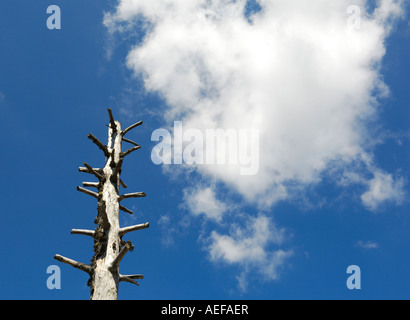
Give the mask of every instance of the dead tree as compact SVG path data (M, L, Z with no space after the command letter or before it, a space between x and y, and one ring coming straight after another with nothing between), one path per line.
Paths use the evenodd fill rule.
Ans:
M125 242L122 238L128 232L149 228L149 223L120 228L119 221L119 210L132 214L132 212L121 204L122 200L147 196L144 192L131 193L120 195L120 186L127 187L121 179L121 169L124 158L141 147L133 141L124 137L131 130L141 125L142 121L122 130L120 122L114 120L111 110L108 109L110 121L108 132L108 144L105 145L93 135L89 133L88 138L102 150L106 158L105 168L94 168L86 163L78 170L91 175L98 179L98 182L83 182L83 187L77 187L77 190L98 199L98 212L95 220L96 230L73 229L70 233L91 236L94 240L94 255L90 264L81 263L59 255L53 256L57 260L70 265L89 274L90 278L88 282L91 294L90 300L117 300L119 282L123 281L138 285L136 279L143 279L143 275L136 274L132 275L123 275L119 273L119 265L126 253L135 249L130 241ZM134 145L129 150L122 152L122 141ZM96 188L96 192L85 188Z

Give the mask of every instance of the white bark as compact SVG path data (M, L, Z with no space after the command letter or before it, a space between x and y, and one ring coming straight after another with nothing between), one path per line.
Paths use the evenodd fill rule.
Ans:
M92 300L118 300L118 292L119 276L118 269L111 271L112 264L117 258L119 254L121 241L119 234L120 227L119 224L119 203L118 199L119 195L119 170L113 170L112 164L119 164L121 151L122 136L115 132L121 132L121 127L120 123L115 121L116 128L109 128L108 151L111 155L108 159L103 171L103 175L105 179L102 189L102 195L101 200L104 204L109 225L109 229L104 231L106 239L106 251L104 256L96 260L94 272ZM116 181L115 186L112 181ZM112 176L116 173L115 177Z

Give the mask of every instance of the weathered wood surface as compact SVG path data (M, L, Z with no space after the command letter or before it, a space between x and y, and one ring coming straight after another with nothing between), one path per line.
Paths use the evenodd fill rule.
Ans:
M91 300L117 300L119 282L127 282L139 285L134 279L143 279L143 275L120 275L119 270L119 265L126 253L134 248L130 241L124 242L121 238L129 232L145 229L149 227L149 223L121 228L119 224L119 210L132 214L132 211L119 204L123 199L145 197L146 193L140 192L120 195L120 186L127 187L120 177L124 157L141 148L136 142L122 138L126 133L142 124L142 121L135 124L122 131L120 122L114 120L111 110L109 108L110 123L108 133L108 142L106 146L90 133L88 137L104 152L107 160L103 169L93 168L84 162L84 167L80 167L78 171L93 174L100 182L83 182L83 186L97 188L96 192L77 186L77 190L98 199L98 213L95 222L97 226L95 230L73 229L70 233L94 237L94 256L89 265L72 260L56 254L55 259L61 262L66 263L80 270L87 272L90 276L89 284L91 293ZM125 152L122 152L122 140L136 146Z

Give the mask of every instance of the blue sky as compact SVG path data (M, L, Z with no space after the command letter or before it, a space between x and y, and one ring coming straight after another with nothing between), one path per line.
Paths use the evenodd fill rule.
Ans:
M151 228L127 235L136 248L124 258L120 268L125 273L143 273L140 287L120 283L119 299L408 299L410 295L410 224L408 196L409 166L409 36L408 7L387 1L372 2L339 0L327 5L317 1L288 1L288 5L275 1L213 1L201 6L199 1L169 1L170 7L164 8L162 1L76 1L17 0L0 2L0 119L3 141L1 163L1 269L0 299L89 299L88 275L52 259L57 253L88 264L92 257L92 239L69 234L72 228L94 229L95 200L77 192L75 187L88 178L76 169L85 162L98 166L103 166L103 155L86 137L91 132L103 141L107 138L108 106L125 127L142 119L145 124L128 135L144 147L125 160L122 176L130 192L143 191L148 195L145 199L127 200L126 206L134 209L134 216L122 215L120 221L122 226L150 221ZM187 128L236 128L244 120L261 125L259 175L243 177L223 166L157 166L151 159L151 151L157 144L150 137L157 128L172 128L174 121L183 121ZM362 26L348 37L344 37L347 5L362 7ZM61 6L62 30L47 30L47 7L53 4ZM350 264L361 267L362 290L348 290L346 269ZM61 266L61 290L49 290L46 285L48 265ZM380 7L377 15L371 15L375 5Z

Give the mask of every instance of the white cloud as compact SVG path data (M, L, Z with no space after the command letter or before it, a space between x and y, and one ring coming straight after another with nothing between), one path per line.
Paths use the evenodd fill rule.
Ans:
M171 218L167 215L162 215L158 221L157 223L163 231L162 233L162 237L161 239L164 246L169 247L173 245L174 245L174 235L176 231L175 225L172 223Z
M367 154L362 154L359 161L352 162L349 167L342 167L335 165L333 168L329 169L330 174L337 183L338 184L345 187L354 184L363 186L366 190L360 197L363 205L370 211L377 211L383 204L390 203L397 205L399 205L403 203L406 197L406 192L405 187L406 183L405 179L399 176L395 177L391 174L386 172L374 165L372 157Z
M268 279L277 279L278 275L278 270L287 260L293 254L292 250L285 251L281 249L273 250L268 249L271 244L280 245L283 243L285 236L284 230L276 227L268 217L261 215L257 217L249 217L245 228L241 228L235 224L232 228L230 235L222 235L213 230L209 240L210 244L208 248L211 261L222 261L229 264L234 264L242 266L245 270L238 279L239 285L243 290L246 286L244 281L246 277L247 271L251 268L255 268Z
M354 1L361 9L361 26L359 31L347 26L348 16L346 9L352 4L350 0L257 0L262 10L245 17L246 0L119 0L116 11L105 16L105 23L111 32L133 29L135 21L143 22L144 39L130 50L126 60L127 65L135 74L143 77L145 89L159 94L166 101L168 108L164 114L165 126L172 126L174 121L182 120L184 128L209 129L257 129L260 133L259 173L253 176L240 176L238 166L220 165L199 165L195 168L205 181L220 182L240 195L248 203L257 205L261 210L270 209L275 203L300 195L306 187L319 183L323 174L336 165L339 172L344 172L342 185L360 184L369 187L361 198L364 205L373 210L386 201L398 202L403 196L403 182L374 167L371 154L375 137L369 133L369 123L377 121L378 98L387 95L389 91L380 74L380 65L386 52L385 41L393 24L402 14L401 1L379 0L373 13L366 12L367 0ZM243 265L245 271L251 266L274 279L277 275L277 269L291 253L284 250L270 251L266 247L277 230L260 216L246 229L234 228L233 234L225 236L213 231L209 248L211 260ZM185 191L184 199L193 214L200 215L217 222L221 221L228 202L216 199L213 189L199 189L194 187L194 191ZM237 280L245 287L243 274Z
M361 240L359 240L356 244L356 246L366 249L375 249L379 248L379 247L378 243L371 241L367 241L365 242Z
M220 222L223 216L223 214L229 209L225 203L218 200L216 198L215 192L210 187L200 188L199 187L195 189L184 189L184 197L185 203L191 213L195 215L199 215L203 214L208 219L214 220Z
M157 223L161 230L161 240L162 244L166 247L172 247L175 243L176 238L177 238L185 233L190 224L190 222L187 216L186 216L179 220L174 217L170 217L172 216L166 214L159 217Z
M116 12L105 17L106 25L113 30L124 22L130 22L143 18L147 26L147 33L142 43L132 48L127 58L127 66L137 74L143 75L146 90L161 93L169 107L165 115L166 119L183 120L185 127L203 130L216 128L257 129L261 132L260 143L261 149L259 175L243 177L227 165L201 165L196 168L203 176L215 178L232 187L249 201L268 207L280 200L290 197L296 193L290 186L302 186L320 181L320 175L332 160L341 159L341 165L357 159L366 149L368 140L366 122L375 115L376 107L374 92L386 94L386 87L381 79L378 67L386 51L384 41L388 35L390 23L401 14L400 2L389 0L380 1L377 8L371 16L362 9L361 30L346 27L347 16L346 9L352 2L348 0L281 1L275 0L260 0L261 11L252 15L250 24L244 13L246 1L214 0L210 1L198 0L120 0ZM355 2L364 9L366 0Z
M369 210L376 211L380 204L389 201L398 204L402 203L405 197L404 188L404 180L400 179L394 180L392 174L387 174L379 171L375 173L375 174L373 179L369 181L368 185L369 189L360 197L363 203Z

